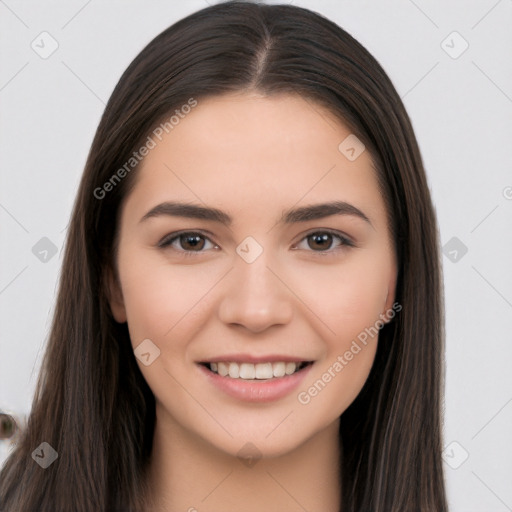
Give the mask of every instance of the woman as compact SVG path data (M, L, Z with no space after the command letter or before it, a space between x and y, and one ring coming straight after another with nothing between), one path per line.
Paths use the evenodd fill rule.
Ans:
M441 412L443 325L441 277L436 221L418 146L406 111L391 82L376 60L344 30L315 12L292 6L230 2L208 7L177 22L149 43L123 74L108 103L91 147L70 223L55 315L28 425L1 472L0 509L7 511L291 510L374 511L447 511L441 459Z

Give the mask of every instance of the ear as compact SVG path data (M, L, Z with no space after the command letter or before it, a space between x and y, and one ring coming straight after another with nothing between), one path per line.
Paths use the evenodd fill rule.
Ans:
M127 316L120 284L113 270L109 267L106 271L106 291L107 297L113 317L119 323L123 323L127 321Z

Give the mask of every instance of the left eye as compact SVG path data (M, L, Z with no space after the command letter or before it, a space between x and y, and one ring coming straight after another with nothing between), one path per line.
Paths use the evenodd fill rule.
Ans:
M178 251L187 253L196 252L202 252L201 249L203 249L205 245L204 241L208 241L214 248L218 247L211 242L208 238L203 235L199 233L191 232L185 232L175 235L171 235L165 238L159 243L159 247L163 247L174 246L175 242L177 242L181 245L182 249L177 249ZM186 245L189 245L190 248L187 248ZM182 246L185 245L185 248Z
M171 247L187 255L204 252L202 249L207 249L209 248L204 246L208 243L212 245L209 249L216 249L220 247L212 243L209 238L197 232L184 232L177 234L172 234L164 238L158 245L160 248ZM307 235L297 244L292 249L302 248L298 244L306 242L309 248L316 252L335 252L328 250L333 248L334 238L340 241L335 247L339 248L344 246L353 247L354 243L349 239L341 234L329 231L317 231ZM176 247L177 242L181 248Z
M300 242L310 240L313 242L306 242L308 245L308 247L313 249L313 252L335 252L327 250L330 249L333 247L333 239L338 239L340 243L335 247L339 248L345 246L353 247L354 246L353 242L346 237L340 234L329 231L317 231L319 232L314 232L307 235Z

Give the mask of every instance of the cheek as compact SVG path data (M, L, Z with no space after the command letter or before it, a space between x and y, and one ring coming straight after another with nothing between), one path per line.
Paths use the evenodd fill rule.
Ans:
M386 255L379 259L366 260L362 258L340 266L319 270L307 279L302 279L301 292L303 297L309 297L305 300L320 320L316 324L324 342L324 352L317 369L304 384L299 391L297 398L310 414L322 417L328 412L328 420L333 420L341 415L357 396L366 382L372 366L377 348L379 327L382 326L380 315L384 313L390 275Z
M300 280L297 278L297 293L325 325L329 327L328 332L330 337L334 337L341 342L355 336L364 329L372 325L379 319L379 315L384 312L388 290L388 286L390 275L386 257L380 260L366 261L362 258L358 260L354 259L345 265L317 267L317 269L300 272Z
M339 418L358 396L368 378L374 359L377 345L376 338L374 343L365 346L357 341L354 346L349 344L350 350L336 352L304 384L298 392L296 397L303 417L318 418L322 425L326 425Z
M125 265L120 270L121 280L123 284L123 295L131 339L134 346L144 339L149 338L162 347L166 344L166 340L176 339L175 333L181 331L185 325L194 325L193 319L201 312L201 302L208 290L214 285L216 278L211 272L207 274L193 265L172 266L164 262L152 262L146 259L142 265L141 259L125 259Z
M311 374L299 391L297 397L298 401L312 417L317 417L328 423L339 417L350 405L358 395L366 382L372 367L377 349L380 320L384 298L381 287L367 273L361 275L353 274L353 279L345 281L340 287L332 287L328 300L319 301L318 307L324 311L321 321L330 327L329 333L321 326L324 344L324 351L315 372Z

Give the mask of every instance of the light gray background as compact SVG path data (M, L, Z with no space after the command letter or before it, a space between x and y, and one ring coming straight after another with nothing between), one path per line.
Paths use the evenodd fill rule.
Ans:
M510 270L512 242L512 0L452 1L401 0L372 2L359 0L327 1L296 0L289 2L318 11L342 26L372 53L388 73L403 100L411 118L420 145L438 215L443 246L454 237L443 256L447 320L447 383L445 403L445 464L450 510L454 512L512 512L512 378L511 374L512 276ZM50 323L67 224L79 180L95 130L107 100L125 67L151 39L178 19L207 5L206 0L180 1L107 1L91 0L45 1L0 0L0 214L1 238L0 295L1 320L0 341L0 408L23 417L29 410ZM55 245L58 253L36 256L31 249L45 236ZM44 60L30 46L49 49L51 41L39 35L46 30L59 44L57 51ZM0 441L0 463L5 459L10 443ZM470 46L460 55L465 40Z

